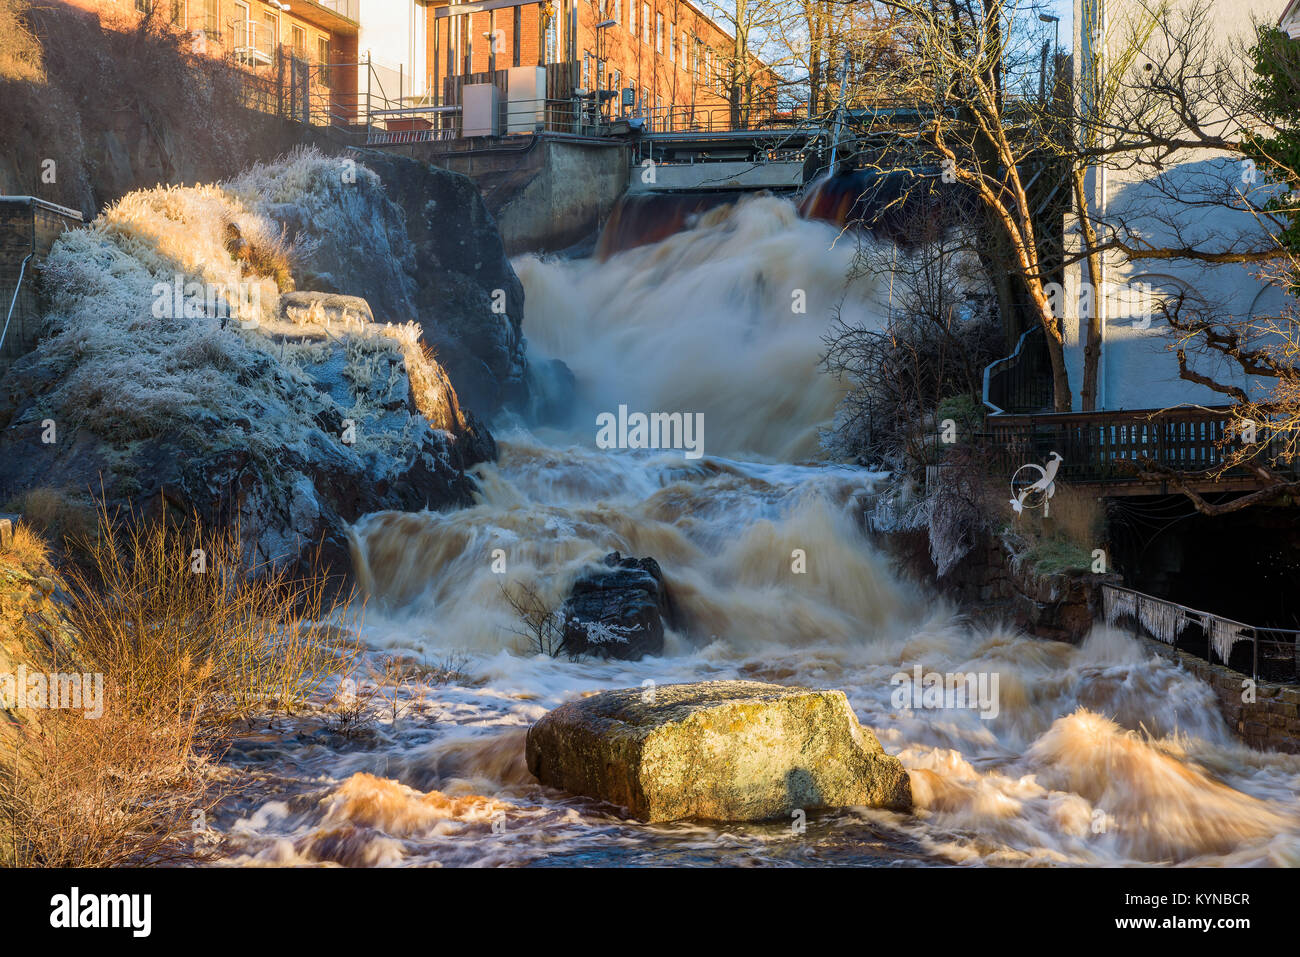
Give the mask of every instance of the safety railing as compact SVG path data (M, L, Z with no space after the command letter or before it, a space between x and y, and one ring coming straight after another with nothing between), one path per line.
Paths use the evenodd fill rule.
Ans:
M1242 466L1232 464L1234 418L1229 408L1183 407L1163 410L1105 411L988 416L979 440L987 450L991 467L1008 474L1026 461L1043 461L1054 451L1063 458L1057 475L1066 482L1111 484L1139 481L1137 470L1144 459L1157 466L1180 473L1222 473L1221 478L1249 477L1250 473ZM1281 460L1282 440L1272 436L1260 455L1282 474L1294 474L1294 466Z
M0 331L0 358L4 355L3 348L8 332L11 321L21 293L27 267L33 255L29 253L23 258L20 268L19 273L12 297L7 310L4 326Z
M983 401L993 414L1020 413L1051 410L1053 402L1052 380L1049 361L1046 354L1045 333L1041 325L1036 325L1020 336L1012 353L990 364L984 371Z
M1198 644L1191 639L1205 640L1206 660L1212 661L1211 652L1223 664L1231 666L1234 650L1239 643L1248 642L1250 646L1250 673L1253 678L1285 683L1297 683L1300 679L1300 630L1251 625L1159 598L1122 586L1102 584L1105 621L1114 626L1127 619L1137 634L1144 634L1172 647L1182 640L1184 644Z

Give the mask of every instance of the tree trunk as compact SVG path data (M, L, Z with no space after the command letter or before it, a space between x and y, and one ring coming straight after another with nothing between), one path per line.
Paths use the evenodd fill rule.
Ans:
M1072 172L1076 206L1080 220L1088 270L1088 280L1093 288L1093 294L1089 299L1091 305L1087 319L1087 329L1085 338L1083 379L1081 387L1081 408L1085 411L1093 411L1096 407L1102 336L1100 298L1101 257L1097 250L1097 237L1091 220L1086 194L1083 168L1076 166Z

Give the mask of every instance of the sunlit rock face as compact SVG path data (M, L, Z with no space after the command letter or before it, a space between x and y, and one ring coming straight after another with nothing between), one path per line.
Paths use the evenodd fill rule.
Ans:
M469 503L473 486L464 469L495 456L495 445L485 428L461 406L447 374L432 355L416 323L377 324L365 299L295 289L316 261L309 243L293 249L280 224L262 211L267 204L291 204L339 227L372 210L335 191L341 161L305 151L221 186L161 188L130 194L87 227L64 234L48 258L42 277L50 305L45 339L11 369L0 403L0 492L7 497L44 485L148 512L170 507L216 523L238 522L256 559L294 566L319 548L325 564L342 572L349 566L344 524L377 509L446 508ZM352 224L358 236L375 223ZM400 227L400 214L380 223ZM389 236L394 248L405 236Z
M380 322L416 321L450 377L464 406L490 418L505 404L521 405L526 397L526 357L522 331L523 289L506 257L499 233L476 186L466 177L405 158L372 151L353 151L328 161L310 190L302 190L301 173L285 163L255 168L233 183L306 252L299 287L365 297Z
M833 807L864 806L906 810L912 806L908 776L897 758L887 755L873 733L860 725L844 693L743 681L716 681L605 692L556 707L527 732L526 755L529 770L544 784L604 800L627 809L632 817L649 822L689 819L736 821L789 818L794 812Z

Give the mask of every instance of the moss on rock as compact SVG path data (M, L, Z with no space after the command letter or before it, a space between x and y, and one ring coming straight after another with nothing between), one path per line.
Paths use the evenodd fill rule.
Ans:
M689 819L737 821L787 817L795 810L861 805L907 811L912 803L909 778L898 759L886 754L873 733L860 725L843 692L742 681L718 681L610 691L557 707L528 730L526 750L528 768L542 783L625 807L631 816L649 822Z

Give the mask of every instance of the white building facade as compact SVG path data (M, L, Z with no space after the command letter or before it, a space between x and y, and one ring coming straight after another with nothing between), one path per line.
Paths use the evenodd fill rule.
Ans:
M1130 259L1120 250L1104 252L1101 274L1092 281L1083 262L1066 268L1062 321L1074 409L1080 408L1088 309L1096 309L1101 321L1102 343L1098 374L1098 410L1162 409L1186 405L1228 405L1228 397L1180 377L1175 350L1176 335L1151 304L1179 291L1215 315L1242 317L1279 314L1285 298L1279 289L1260 278L1257 264L1208 264L1182 259ZM1092 215L1099 224L1125 223L1144 247L1241 248L1252 233L1257 247L1262 226L1248 211L1197 203L1195 199L1234 189L1244 194L1266 188L1261 176L1239 158L1216 150L1185 150L1170 157L1161 170L1119 163L1091 169L1086 181ZM1159 7L1154 0L1074 0L1074 90L1081 89L1081 71L1094 61L1102 71L1114 69L1134 25ZM1282 11L1282 0L1211 0L1207 34L1228 49L1248 49L1258 23L1276 24ZM1232 362L1188 352L1194 370L1256 390L1261 382L1247 382ZM1159 29L1127 68L1131 71L1159 71ZM1066 249L1077 252L1083 242L1077 219L1066 218ZM1175 14L1192 6L1197 0L1172 0ZM1287 12L1300 8L1300 0L1292 0Z

